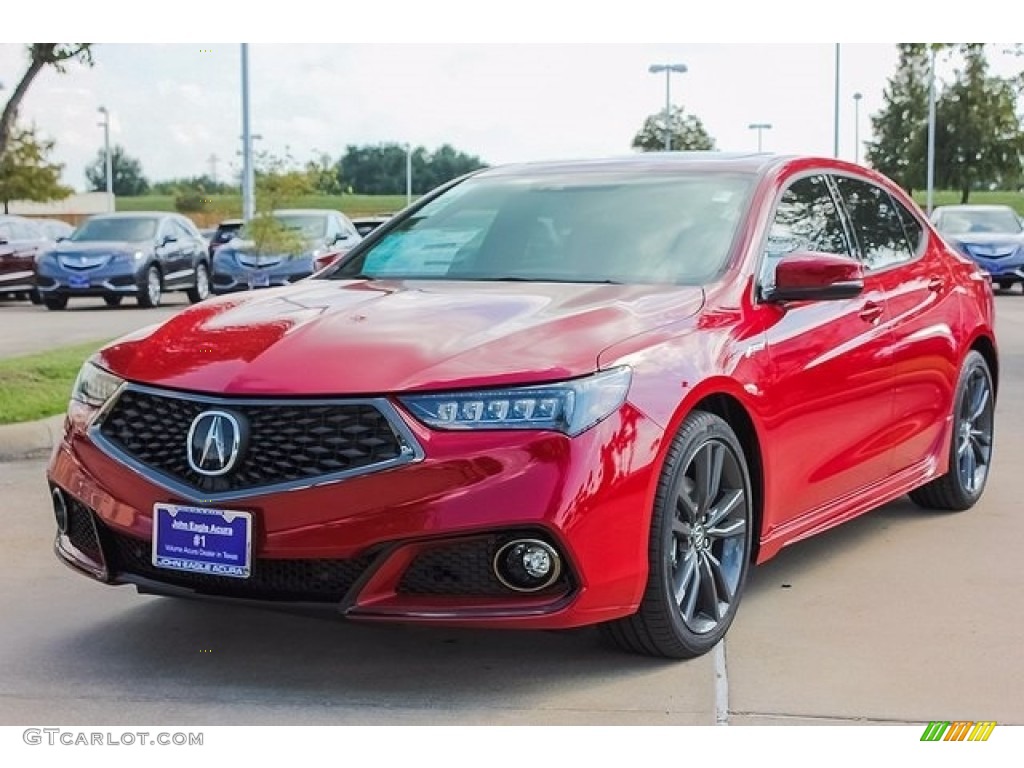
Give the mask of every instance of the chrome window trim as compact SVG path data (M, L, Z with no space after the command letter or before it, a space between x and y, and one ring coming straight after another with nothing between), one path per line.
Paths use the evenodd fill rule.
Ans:
M396 407L385 397L319 397L309 398L287 397L227 397L185 392L125 382L95 416L87 429L88 438L109 457L126 465L154 484L191 502L202 503L250 499L273 493L319 487L355 477L372 474L424 460L425 452ZM398 457L362 467L312 477L224 492L209 492L196 489L139 461L118 447L103 435L101 430L106 419L126 390L224 408L243 406L333 406L359 405L376 407L384 417L398 439L400 452Z

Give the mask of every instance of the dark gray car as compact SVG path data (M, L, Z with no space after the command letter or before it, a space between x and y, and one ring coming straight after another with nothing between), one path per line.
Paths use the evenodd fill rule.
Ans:
M111 306L117 306L126 296L135 298L141 307L158 307L164 291L186 291L193 304L209 296L210 272L206 243L190 220L178 214L158 212L133 212L96 215L82 224L70 237L36 256L36 286L47 308L55 310L64 309L72 296L100 296Z
M283 286L305 278L332 263L353 248L362 238L346 215L337 211L313 209L274 210L272 215L286 228L295 232L303 245L294 253L257 253L252 242L247 240L244 227L234 239L218 248L212 258L212 290L218 294L250 289Z

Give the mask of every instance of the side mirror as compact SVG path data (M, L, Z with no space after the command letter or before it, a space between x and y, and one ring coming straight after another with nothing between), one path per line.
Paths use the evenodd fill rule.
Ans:
M794 252L780 258L776 267L774 284L762 287L762 298L769 302L846 299L859 295L864 289L864 273L862 264L851 257L817 252Z

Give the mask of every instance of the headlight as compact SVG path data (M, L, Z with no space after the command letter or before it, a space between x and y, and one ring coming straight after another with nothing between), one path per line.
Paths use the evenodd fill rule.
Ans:
M137 262L141 261L145 258L145 254L143 251L139 250L140 251L116 253L113 258L113 262L117 263L132 262Z
M444 394L412 395L399 398L413 415L430 427L455 430L468 429L533 429L556 430L574 437L613 413L625 400L631 380L631 368L621 367L579 379L552 384L495 390L463 391Z
M106 403L124 381L108 372L88 360L82 367L74 384L72 392L72 399L93 407L100 407Z

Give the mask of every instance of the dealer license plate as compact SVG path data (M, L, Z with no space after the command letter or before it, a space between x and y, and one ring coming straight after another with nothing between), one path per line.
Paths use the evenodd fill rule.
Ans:
M210 509L179 505L159 503L154 506L152 561L155 567L245 579L250 576L252 519L250 512Z

